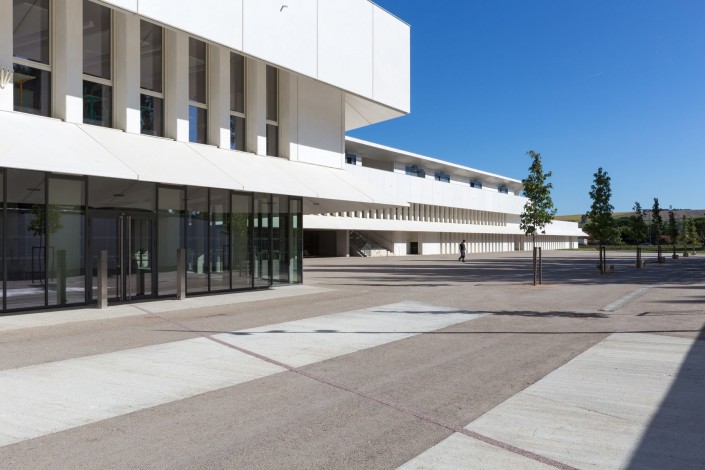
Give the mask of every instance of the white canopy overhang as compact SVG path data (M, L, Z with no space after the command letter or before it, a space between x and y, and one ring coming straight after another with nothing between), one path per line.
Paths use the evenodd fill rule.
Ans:
M309 214L361 210L373 208L407 206L407 202L371 186L344 170L222 149L212 146L178 142L168 139L131 134L118 130L86 125L64 123L59 120L12 112L0 112L0 167L43 171L66 174L96 176L179 185L189 185L303 197L304 212Z

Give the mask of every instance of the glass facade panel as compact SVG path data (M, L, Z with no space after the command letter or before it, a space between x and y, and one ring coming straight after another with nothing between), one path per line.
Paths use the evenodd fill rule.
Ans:
M279 142L278 126L270 124L267 124L266 129L266 151L268 156L275 156L275 157L279 155Z
M164 101L165 100L148 95L143 94L140 96L141 130L142 134L162 137L164 134Z
M95 177L89 177L88 205L90 209L96 209L152 213L155 211L155 184L153 183L109 178Z
M206 43L202 41L193 38L189 38L189 100L204 104L206 103L207 89L206 81L207 59L207 50Z
M251 231L252 227L252 196L247 194L241 194L233 193L231 197L231 248L232 284L233 289L251 288L253 286L252 277L252 235Z
M231 102L230 107L231 111L245 114L245 60L242 55L231 53L230 56L230 71L231 75L230 80L231 89L230 98Z
M45 173L20 170L7 170L6 248L5 246L7 278L6 282L7 294L6 304L8 309L30 308L45 306L47 236L45 205ZM56 220L50 216L49 231L55 231L57 226Z
M50 64L50 45L49 41L50 35L49 22L50 24L49 0L13 0L13 51L14 57L21 58L45 64Z
M272 280L276 283L288 283L289 275L289 247L288 243L289 227L288 200L287 196L274 195L272 199Z
M189 142L206 144L207 140L207 110L196 106L189 106Z
M83 0L83 70L85 74L109 80L111 79L111 11L110 9L87 0Z
M207 273L208 253L208 226L209 222L208 205L208 188L189 187L187 191L187 252L186 256L187 284L187 293L208 292L208 277Z
M157 243L158 249L158 296L175 295L177 291L177 249L185 248L184 231L186 221L185 212L185 190L180 188L159 188L159 206L157 223L158 239Z
M84 80L83 85L83 91L84 123L94 125L106 127L112 127L112 87Z
M0 209L2 209L2 214L0 214L0 297L3 301L0 301L0 308L5 309L5 295L4 256L4 232L5 221L4 198L5 176L4 172L0 170Z
M266 68L266 119L271 121L278 122L278 72L276 68L268 65Z
M245 151L245 119L241 117L235 116L230 116L230 148L234 150Z
M81 180L56 178L52 177L49 182L47 218L49 230L47 236L48 301L49 306L81 303L85 301L86 274L85 269L85 219L86 215L85 200L85 181Z
M154 24L141 20L140 27L140 88L159 93L163 92L163 32L162 28Z
M303 270L302 266L303 244L302 203L302 199L289 198L289 231L287 239L289 246L289 282L293 284L303 283Z
M229 219L230 211L229 206L230 198L230 194L228 190L218 189L210 189L210 244L209 248L210 254L209 266L210 282L210 291L226 290L230 288L230 240Z
M29 113L44 116L51 116L51 91L50 72L20 64L14 64L13 69L14 73L13 77L14 85L14 111Z
M271 286L271 195L267 194L254 194L253 226L254 248L254 287L266 287Z

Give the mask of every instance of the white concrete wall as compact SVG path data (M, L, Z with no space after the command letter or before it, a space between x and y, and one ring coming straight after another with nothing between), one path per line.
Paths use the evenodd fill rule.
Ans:
M410 112L410 26L367 0L227 0L202 0L195 2L188 0L98 0L108 6L143 16L166 26L246 54L272 64L318 80L404 113Z
M328 85L303 77L297 77L297 110L296 114L297 124L293 139L298 147L296 152L298 161L337 168L342 168L344 163L344 103L341 91Z

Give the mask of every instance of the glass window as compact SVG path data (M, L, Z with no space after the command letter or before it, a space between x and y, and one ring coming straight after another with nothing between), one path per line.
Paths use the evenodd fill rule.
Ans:
M199 187L189 187L187 191L187 252L186 257L187 285L187 293L208 292L208 276L207 272L208 256L208 223L209 219L208 208L208 189Z
M189 38L189 100L197 103L206 104L206 92L207 88L206 81L206 70L207 65L206 58L207 52L206 43L202 41L193 38Z
M230 100L231 100L230 109L231 111L244 114L245 112L245 58L241 55L234 53L230 54L231 91Z
M207 140L207 110L203 108L195 106L189 106L189 141L192 142L205 144Z
M48 193L49 203L47 211L47 218L50 228L47 232L48 243L47 263L48 277L48 294L49 306L81 303L85 302L86 284L85 259L85 218L86 214L85 201L85 181L81 180L50 177L48 185Z
M106 127L112 127L112 87L110 86L86 80L83 81L84 112L84 123L89 124Z
M5 309L4 300L5 299L4 294L4 257L3 253L4 239L4 194L5 176L3 171L0 171L0 208L3 208L3 214L0 214L0 297L3 299L0 303L0 309Z
M20 58L49 65L50 58L49 0L13 0L13 53L15 58Z
M303 236L302 213L302 200L295 198L289 198L289 232L287 237L289 257L289 282L294 284L303 282L302 262L303 256Z
M163 82L163 28L143 20L140 23L140 84L141 90L140 101L141 133L147 135L164 136L164 105Z
M50 72L25 65L14 63L13 68L14 74L13 78L14 84L14 111L46 116L50 116L51 91Z
M345 156L345 160L346 164L350 164L355 165L357 160L357 158L355 154L350 153L346 153Z
M92 209L104 209L127 210L153 213L155 209L155 183L110 178L96 177L89 177L88 206Z
M164 100L150 95L143 94L140 96L141 134L156 136L164 136Z
M273 282L282 283L289 283L289 246L288 242L289 230L288 197L275 195L272 198L272 274Z
M110 9L87 0L83 0L83 68L84 74L109 80L111 79L111 11Z
M245 194L233 193L231 197L231 245L232 289L245 288L249 288L253 286L252 257L252 251L253 247L251 230L252 226L252 209L253 199L251 195Z
M437 181L449 183L450 181L450 177L449 175L445 173L440 171L436 171L434 175L435 180Z
M143 20L140 23L140 85L143 90L147 90L159 93L163 92L163 28Z
M210 256L208 273L210 277L210 291L226 290L230 289L230 242L229 217L230 211L229 206L230 198L230 194L228 190L218 189L210 189Z
M267 141L266 148L267 156L279 156L279 150L278 115L278 69L268 65L266 69L266 123L267 121L266 136Z
M508 187L506 185L502 185L498 187L498 192L505 194L508 194Z
M49 218L47 230L47 219L45 215L45 173L20 170L7 170L6 251L6 267L7 309L13 309L39 307L45 306L47 232L54 233L58 228L59 223L54 216Z
M425 178L425 171L415 165L408 165L405 167L405 171L406 175L420 177Z
M473 188L482 189L482 181L478 179L471 179L470 182L470 186Z
M245 118L237 116L231 115L230 118L230 148L234 150L245 151Z
M177 290L177 249L185 248L184 238L185 216L185 190L181 188L170 188L160 187L158 195L159 201L157 223L158 243L158 296L175 295Z

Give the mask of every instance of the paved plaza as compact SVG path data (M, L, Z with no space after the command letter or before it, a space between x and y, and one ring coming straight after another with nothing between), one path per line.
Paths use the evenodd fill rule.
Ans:
M549 468L570 469L705 469L705 254L655 264L656 255L646 255L646 269L635 269L634 253L607 253L616 272L601 276L596 267L597 252L558 251L544 253L543 286L532 286L531 259L528 253L471 254L463 264L452 255L369 258L305 259L304 285L278 287L265 291L119 305L103 310L87 308L0 317L0 469L196 468L447 469Z

